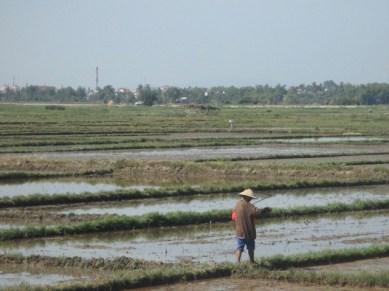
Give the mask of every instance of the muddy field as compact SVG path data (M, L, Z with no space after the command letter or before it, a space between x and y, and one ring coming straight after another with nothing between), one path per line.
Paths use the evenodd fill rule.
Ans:
M367 290L363 282L356 283L345 277L338 280L300 279L313 273L341 273L347 275L362 271L372 276L378 272L387 272L387 251L360 260L361 254L340 259L342 263L335 264L325 257L327 251L339 251L338 256L352 248L365 254L364 248L376 248L389 246L389 214L387 207L375 208L374 202L389 200L389 152L388 109L383 107L373 108L225 108L212 115L180 108L131 108L67 107L65 112L51 113L39 107L8 105L0 118L2 139L0 143L0 199L3 206L0 210L0 253L4 256L15 256L14 263L0 261L0 285L6 287L22 283L41 286L103 284L120 289L153 285L142 290L352 290ZM295 275L286 265L287 278L270 267L234 265L235 236L233 222L216 223L211 219L201 223L189 223L184 226L149 227L124 231L102 231L94 223L100 219L107 219L105 223L114 223L109 217L130 217L154 213L167 214L181 211L189 222L194 214L230 210L238 200L237 193L247 185L255 185L258 198L270 197L260 202L257 206L287 209L297 207L329 207L341 203L348 205L362 201L372 201L370 208L353 212L342 211L316 215L296 215L288 217L257 219L256 262L263 262L281 255L299 261L310 252L321 259L312 265L300 267ZM40 227L54 225L74 225L81 222L89 234L77 235L65 232L55 236L45 235L44 228L37 238L28 238ZM89 264L81 270L58 262L65 259L80 262L90 259L97 260L91 269ZM377 279L366 280L373 291L389 287L385 274ZM137 191L138 198L111 198L123 191ZM103 259L119 261L109 272L102 272L106 263ZM95 197L87 195L102 195L100 200L78 202L74 197ZM140 260L130 266L120 264L120 258ZM22 239L6 239L10 233L22 233ZM236 126L232 131L225 122L234 118ZM51 266L42 264L48 258L59 261ZM14 117L19 110L23 110L24 122ZM200 273L203 268L210 268L207 274ZM245 270L252 275L242 279ZM203 279L197 282L173 283ZM159 196L151 198L154 190ZM63 200L49 200L56 196ZM243 262L249 260L245 252Z
M225 224L207 225L181 228L166 228L162 230L153 229L134 232L105 233L64 238L24 240L10 243L4 242L0 244L0 253L20 253L24 255L69 256L79 256L85 258L99 257L104 258L111 258L121 256L127 256L132 258L166 262L234 262L233 255L235 244L233 225L229 223ZM299 254L309 251L319 251L327 249L337 249L389 242L389 235L387 231L389 224L389 212L366 215L351 215L335 217L290 219L266 222L257 225L257 243L256 258L266 257L281 254L289 255L294 254Z
M166 291L171 291L176 290L180 291L193 290L216 291L224 290L229 291L239 290L244 291L310 291L349 291L353 290L358 291L363 291L368 289L364 288L335 286L337 287L327 286L320 286L312 284L308 284L292 283L276 280L252 279L236 279L225 278L221 279L213 279L195 282L185 283L149 288L142 288L138 290L147 291L155 290ZM384 288L378 288L369 288L368 290L375 290L379 291L388 289Z
M379 144L377 145L346 145L338 144L312 145L302 144L296 145L267 143L266 145L256 146L237 146L231 147L221 146L217 147L187 148L132 150L101 151L73 152L69 151L63 152L23 154L5 154L9 157L27 157L53 159L94 159L111 160L130 159L153 160L185 160L208 159L237 158L247 158L251 157L260 158L266 158L275 156L280 157L284 157L306 155L331 155L354 154L363 154L388 153L388 146Z

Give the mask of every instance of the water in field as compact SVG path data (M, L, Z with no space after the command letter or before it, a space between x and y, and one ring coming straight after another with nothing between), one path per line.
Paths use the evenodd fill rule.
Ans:
M10 253L20 253L24 255L69 256L80 256L85 258L98 257L108 258L122 256L150 260L170 262L186 261L201 262L211 262L234 261L233 253L235 248L234 232L232 223L223 224L193 226L110 233L68 237L27 240L23 240L16 242L1 242L0 251ZM279 254L288 255L328 249L335 249L364 246L389 242L389 212L367 215L345 215L330 217L306 218L265 221L260 222L257 226L256 257L259 258ZM242 259L247 260L247 254Z
M61 206L61 213L67 214L72 213L79 215L88 214L102 215L107 214L130 215L140 215L152 212L166 213L176 211L189 211L202 212L217 209L219 210L232 209L239 198L237 194L214 194L212 195L198 195L183 197L173 197L161 199L147 199L106 203L89 203L84 206ZM351 203L357 200L385 200L389 199L389 186L385 185L379 186L370 186L343 188L325 188L298 190L294 190L274 191L265 193L257 192L258 199L253 201L259 207L267 206L277 208L283 208L305 206L319 206L326 205L330 203ZM260 199L268 197L267 194L272 196L262 201ZM57 208L52 208L52 211L58 212Z
M23 227L25 225L13 224L7 224L1 223L0 225L0 229L4 229L17 228Z
M0 184L0 197L11 197L23 195L42 194L47 194L51 195L68 193L77 194L85 192L95 193L100 192L111 191L115 191L123 189L130 189L143 190L146 188L158 188L155 186L140 185L122 186L114 184L96 183L81 182L61 181L35 181L37 182L12 183Z
M328 143L347 142L357 142L368 141L366 142L375 141L382 141L385 139L376 137L356 136L345 136L343 137L317 137L295 138L289 138L275 139L271 139L271 141L283 143Z
M211 147L204 147L198 148L194 147L188 148L161 149L135 150L102 151L84 152L64 152L42 153L37 153L32 155L39 156L44 156L48 158L64 158L107 159L152 159L170 159L193 159L242 157L265 157L274 156L307 155L330 154L352 153L359 152L358 149L343 147L336 147L302 146L276 144L274 145L251 146Z
M73 281L77 279L74 277L62 274L35 273L25 272L10 272L7 267L2 267L2 270L0 270L0 287L15 287L21 284L42 285L47 285L63 283Z

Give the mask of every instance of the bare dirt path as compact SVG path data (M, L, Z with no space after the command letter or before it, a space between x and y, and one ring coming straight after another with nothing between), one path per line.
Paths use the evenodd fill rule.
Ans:
M196 281L187 283L183 283L161 286L157 286L137 289L144 291L158 290L163 291L186 291L191 290L214 291L234 291L238 290L243 291L252 291L256 290L261 291L333 291L349 291L353 290L357 291L368 290L386 290L388 289L378 287L369 289L364 288L352 287L328 286L308 285L304 285L297 283L292 283L274 280L256 279L244 279L222 278L220 279L215 279Z
M385 272L389 271L389 256L384 258L378 258L374 259L362 260L352 262L342 263L327 265L317 266L305 268L305 270L314 271L319 271L348 273L359 272L373 272L371 273L380 272Z

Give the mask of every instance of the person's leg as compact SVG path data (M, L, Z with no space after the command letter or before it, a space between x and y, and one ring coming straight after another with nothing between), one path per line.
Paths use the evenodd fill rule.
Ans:
M236 262L239 263L240 263L242 252L242 250L241 252L238 248L235 252Z
M255 242L255 240L246 240L246 242L248 253L250 259L250 263L254 263L255 262L254 259Z
M236 238L236 248L235 255L237 263L240 263L242 253L244 249L245 241L244 239Z

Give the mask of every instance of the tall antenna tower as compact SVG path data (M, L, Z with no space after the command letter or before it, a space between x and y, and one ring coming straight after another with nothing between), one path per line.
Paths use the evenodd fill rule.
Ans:
M99 79L98 70L98 66L96 66L96 91L98 89L99 85Z

